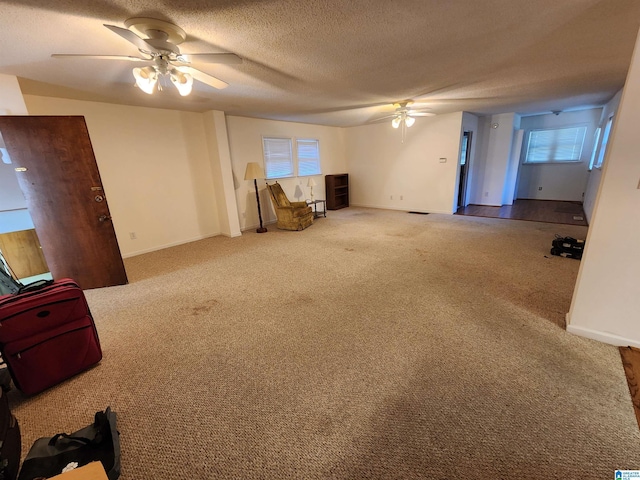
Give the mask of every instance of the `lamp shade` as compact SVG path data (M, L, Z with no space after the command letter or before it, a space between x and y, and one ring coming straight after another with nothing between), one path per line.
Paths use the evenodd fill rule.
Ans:
M190 94L192 89L193 83L193 77L188 73L183 73L176 69L171 72L170 78L172 82L179 92L181 96L186 96Z
M393 118L392 123L392 127L394 128L398 128L400 124L401 120L401 117L399 116L397 116Z
M316 183L312 176L308 179L307 186L311 187L316 186Z
M415 118L414 118L410 116L406 116L405 121L407 127L411 127L415 122Z
M247 163L244 180L249 180L266 178L264 172L262 168L258 163L254 162Z
M153 67L149 66L142 68L134 68L133 71L134 78L136 79L136 85L143 91L148 94L152 94L155 86L158 79L157 73Z

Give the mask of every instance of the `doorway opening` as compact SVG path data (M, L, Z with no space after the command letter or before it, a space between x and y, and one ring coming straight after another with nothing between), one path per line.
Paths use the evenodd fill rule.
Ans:
M460 162L460 169L458 191L457 209L466 207L467 187L467 182L469 163L471 148L471 144L472 132L466 130L463 134L461 145L461 150L459 162Z
M23 284L27 284L42 279L51 279L52 277L43 254L41 246L30 214L28 210L25 197L19 185L13 163L0 133L0 268L4 274Z

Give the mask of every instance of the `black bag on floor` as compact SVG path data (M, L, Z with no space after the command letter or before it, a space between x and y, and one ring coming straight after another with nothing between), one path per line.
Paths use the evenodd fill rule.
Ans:
M576 239L572 237L562 237L556 234L556 238L552 242L552 247L550 253L553 255L560 256L568 258L581 259L584 248L584 240Z
M43 477L48 478L62 473L64 469L80 467L97 460L102 463L109 480L116 480L120 474L120 450L119 435L116 428L116 414L108 407L105 412L100 411L96 413L94 423L69 435L64 433L38 439L31 448L22 466L18 480L32 480Z
M21 455L21 438L19 425L15 417L10 411L5 388L0 388L0 480L15 480L18 473Z
M17 277L14 279L12 271L1 252L0 253L0 295L13 294L19 290L22 285L17 279Z
M12 276L7 273L0 263L0 295L13 294L18 292L21 286L21 284L14 280Z

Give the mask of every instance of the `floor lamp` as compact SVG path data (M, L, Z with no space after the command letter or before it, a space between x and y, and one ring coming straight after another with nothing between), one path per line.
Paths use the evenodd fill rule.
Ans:
M258 233L262 233L267 232L267 228L263 226L261 211L260 201L258 192L257 181L258 178L262 179L266 177L262 168L258 163L254 162L247 163L245 174L245 180L253 180L256 194L256 199L257 203L260 226L256 231Z

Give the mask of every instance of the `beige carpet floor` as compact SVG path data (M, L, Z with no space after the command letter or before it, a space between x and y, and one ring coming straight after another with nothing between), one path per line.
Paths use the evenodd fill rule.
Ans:
M460 216L426 215L358 208L333 211L302 232L278 231L273 224L265 235L248 232L236 239L216 237L126 260L130 284L86 292L101 338L105 358L97 367L30 399L13 390L9 398L22 427L25 451L37 437L78 429L91 421L93 413L110 405L118 413L122 447L122 480L229 479L611 479L615 468L640 469L640 436L617 348L569 334L563 328L580 262L548 254L555 233L585 238L586 227Z

